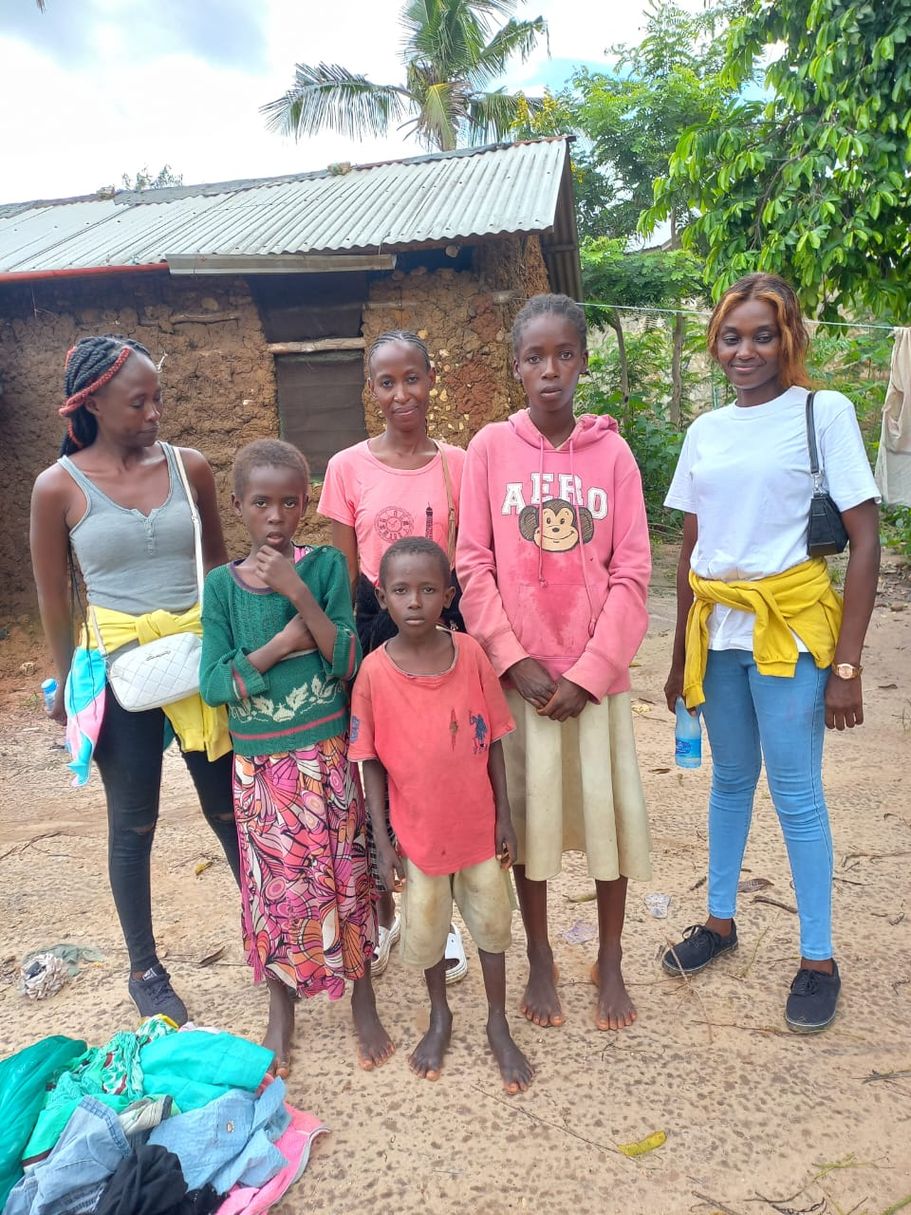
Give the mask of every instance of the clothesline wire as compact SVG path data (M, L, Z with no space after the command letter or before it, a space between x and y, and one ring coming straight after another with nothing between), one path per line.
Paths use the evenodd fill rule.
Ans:
M705 310L678 308L666 308L646 306L622 305L598 301L581 301L582 307L587 308L597 308L638 313L648 313L678 315L688 315L700 317L710 317L711 311ZM892 332L896 327L892 325L856 322L840 322L807 318L810 324L855 329L878 330Z

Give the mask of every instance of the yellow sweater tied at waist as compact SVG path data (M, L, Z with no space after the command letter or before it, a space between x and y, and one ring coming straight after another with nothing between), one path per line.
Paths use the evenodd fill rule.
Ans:
M754 613L754 657L758 671L767 676L794 677L799 652L794 633L802 641L820 669L829 666L833 661L843 613L843 601L832 585L826 561L822 558L812 558L781 573L752 581L744 580L729 582L702 578L690 570L689 581L695 597L687 618L683 697L688 708L693 709L705 702L703 683L708 655L708 621L715 604Z
M162 609L137 616L102 607L90 607L106 653L112 656L122 647L131 643L146 644L159 638L185 632L203 635L199 603L182 613L175 614ZM206 704L198 693L162 707L163 711L171 725L183 751L205 751L210 762L232 750L224 706L214 708ZM98 648L93 628L86 628L82 643L89 649Z

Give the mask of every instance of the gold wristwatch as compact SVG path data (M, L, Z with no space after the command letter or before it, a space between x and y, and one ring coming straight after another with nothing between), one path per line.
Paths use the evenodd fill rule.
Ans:
M859 678L862 672L863 667L859 665L853 665L849 663L833 663L832 668L833 672L841 679L848 680Z

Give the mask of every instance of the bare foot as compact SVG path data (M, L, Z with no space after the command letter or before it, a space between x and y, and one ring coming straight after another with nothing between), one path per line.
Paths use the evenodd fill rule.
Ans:
M352 997L352 1014L358 1045L358 1064L365 1070L371 1070L385 1063L395 1051L395 1046L382 1024L377 1013L374 994L369 977L354 981Z
M295 992L280 980L267 980L270 994L269 1018L263 1044L268 1049L273 1051L274 1057L269 1070L272 1075L284 1078L289 1076L291 1068L291 1043L293 1035L295 1012Z
M452 1015L448 1012L439 1014L432 1013L429 1028L409 1057L409 1065L414 1073L420 1077L433 1081L438 1080L442 1070L443 1059L450 1043L452 1022Z
M542 1027L560 1026L565 1022L556 988L558 973L553 961L552 951L548 948L529 956L529 978L523 998L520 1004L520 1009L527 1019Z
M598 987L599 992L596 1010L595 1022L597 1030L618 1030L631 1026L637 1018L637 1010L625 987L619 959L610 960L605 959L595 963L591 971L592 982Z
M513 1040L505 1016L492 1016L488 1019L487 1030L488 1040L495 1058L498 1064L506 1093L511 1095L527 1090L535 1074L534 1068Z

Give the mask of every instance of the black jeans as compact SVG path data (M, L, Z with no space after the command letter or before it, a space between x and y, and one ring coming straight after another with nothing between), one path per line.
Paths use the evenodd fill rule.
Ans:
M135 713L124 710L108 687L103 720L94 756L100 772L107 800L109 881L127 947L132 971L144 971L157 963L151 911L150 857L155 826L158 820L162 769L162 743L166 717L160 708ZM220 843L236 880L239 880L239 851L233 812L232 785L233 756L231 752L210 763L204 751L183 753L205 817Z

